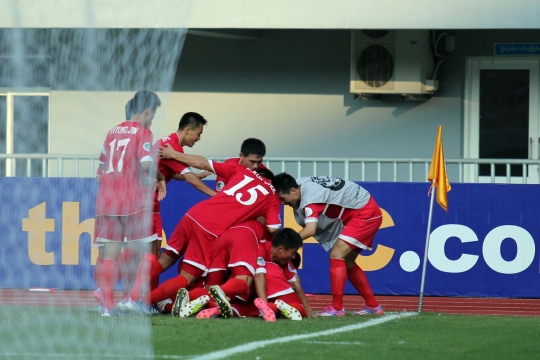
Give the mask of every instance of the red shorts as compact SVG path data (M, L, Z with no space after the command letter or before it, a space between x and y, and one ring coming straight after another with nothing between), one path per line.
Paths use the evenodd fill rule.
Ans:
M267 298L273 300L278 297L289 294L294 292L289 281L287 279L280 266L277 264L270 262L266 262L266 288Z
M157 234L153 232L152 221L152 212L144 210L129 216L110 216L104 215L96 216L95 225L94 236L96 243L119 242L135 241L146 242L150 242L157 239Z
M352 249L361 249L370 250L376 233L382 223L382 212L372 196L367 204L363 207L359 209L357 215L353 216L346 224L339 237L342 240L348 243Z
M159 212L154 212L153 215L153 231L157 234L157 238L158 240L162 240L163 229L162 220L161 216Z
M183 251L185 250L183 262L191 265L203 271L205 277L209 265L213 247L216 242L216 237L208 232L186 214L179 223L168 241L166 248L181 256Z
M258 241L255 233L249 227L241 226L236 226L230 228L219 237L213 248L211 259L209 266L209 272L224 270L238 266L242 266L248 269L253 277L255 274L256 263L258 256Z

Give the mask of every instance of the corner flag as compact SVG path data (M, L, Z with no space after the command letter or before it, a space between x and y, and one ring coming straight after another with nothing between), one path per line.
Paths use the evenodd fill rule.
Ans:
M451 190L451 187L446 172L442 139L442 126L439 127L432 160L429 172L428 179L432 184L431 191L433 186L435 186L437 191L436 196L437 203L446 211L448 211L448 203L447 192Z

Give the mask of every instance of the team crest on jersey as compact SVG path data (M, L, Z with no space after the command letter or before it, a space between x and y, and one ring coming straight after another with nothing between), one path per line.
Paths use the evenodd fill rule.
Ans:
M224 186L224 182L222 181L218 181L216 184L216 189L217 191L221 191L222 190Z
M151 146L150 142L145 143L143 145L143 149L149 152L150 152L151 148Z
M311 208L307 207L305 207L304 212L305 210L305 215L306 217L310 217L313 213L313 210Z
M265 261L262 257L258 257L257 261L257 265L261 266L265 266L266 262Z
M316 183L322 186L331 190L336 191L340 190L345 186L345 182L343 179L330 177L325 177L321 176L319 177L311 177L311 180Z

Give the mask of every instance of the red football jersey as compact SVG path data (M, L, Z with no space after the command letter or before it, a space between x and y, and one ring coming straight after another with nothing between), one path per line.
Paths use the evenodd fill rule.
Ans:
M272 252L271 254L272 243L266 242L268 243L261 243L259 247L259 256L257 260L257 266L256 273L265 273L267 298L272 298L294 292L290 284L291 283L296 281L296 270L294 266L290 261L284 266L280 266L279 264L272 262Z
M226 184L231 179L225 176L217 175L216 177L215 190L217 191L221 191ZM223 163L230 164L240 164L240 158L229 158ZM260 168L267 169L267 168L264 164L260 164Z
M250 219L256 219L260 216L264 217L267 226L271 228L281 228L281 222L280 213L281 205L275 189L269 180L261 176L255 171L235 163L222 163L210 161L215 173L220 176L230 179L225 187L213 197L203 201L192 207L186 214L192 218L206 231L218 237L230 227Z
M159 158L158 163L158 168L165 178L166 182L169 182L176 174L181 175L187 173L192 172L190 167L183 163L173 159L167 159ZM176 151L183 153L183 148L180 144L179 137L176 132L162 138L155 143L153 147L152 154L158 154L159 146L164 146L169 143L174 149ZM154 196L154 207L153 212L160 212L160 203L157 199L157 191Z
M151 209L153 197L153 186L145 181L141 163L154 161L151 153L152 141L152 133L149 129L142 127L139 122L131 121L125 121L108 132L100 156L100 164L104 165L105 169L102 173L96 203L96 215L121 216L130 215L146 209Z

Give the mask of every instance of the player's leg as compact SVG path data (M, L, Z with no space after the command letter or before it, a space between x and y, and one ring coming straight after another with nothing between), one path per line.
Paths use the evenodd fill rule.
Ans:
M102 313L103 307L103 295L101 289L101 282L100 277L102 265L104 257L104 244L100 244L95 241L96 237L94 238L93 246L97 246L99 250L97 259L96 260L96 264L94 270L94 279L96 286L96 288L93 293L94 297L98 301L99 305L98 311Z
M366 304L360 310L353 313L355 315L365 315L369 314L374 315L382 315L384 312L373 293L366 274L356 262L357 254L353 252L346 258L347 276L350 282L364 299Z
M138 253L130 248L124 246L118 258L118 265L120 269L121 273L120 275L123 280L124 292L124 300L127 300L129 298L131 290L135 281L135 275L139 264L139 260Z
M281 314L284 317L291 320L301 320L307 316L305 309L300 299L296 293L289 293L272 299L270 300L274 303Z
M156 244L160 245L160 240L152 242L152 251L143 254L138 268L135 282L130 295L134 301L139 301L140 297L149 293L143 291L145 283L149 277L150 291L154 290L157 286L159 281L159 275L175 263L178 259L178 248L176 245L183 241L186 235L182 230L181 221L170 239L172 246L167 248L164 252L159 254L159 256L154 253ZM158 239L162 232L162 222L160 214L155 212L151 215L153 220L152 225L153 232L157 234ZM147 273L149 270L149 276Z
M364 250L370 250L375 236L382 222L382 215L379 208L373 199L371 199L365 207L359 210L359 215L354 217L347 223L340 236L351 249L351 251L345 258L348 279L359 293L365 300L365 305L361 310L353 313L357 315L372 314L383 315L383 311L373 293L366 274L356 262L356 259L359 253Z
M95 235L97 243L103 243L103 259L97 275L103 297L103 305L102 316L110 316L115 307L114 298L114 288L120 277L119 275L120 271L117 260L121 250L125 232L125 217L105 216L96 216L95 227Z
M345 257L352 251L350 247L340 238L339 238L333 247L330 253L330 279L332 295L332 304L326 307L323 311L319 313L319 316L345 316L345 311L343 308L343 298L344 290L347 278L347 273L345 261Z

